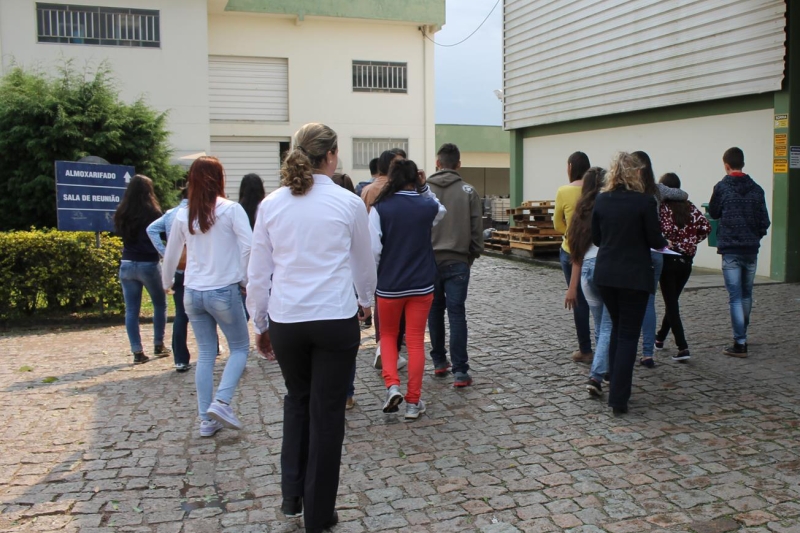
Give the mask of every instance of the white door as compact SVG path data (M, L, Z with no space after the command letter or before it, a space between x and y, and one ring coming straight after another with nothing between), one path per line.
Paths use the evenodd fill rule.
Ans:
M239 187L243 176L250 173L256 173L263 179L267 193L278 188L280 181L279 174L280 166L279 141L256 139L211 138L211 154L220 160L225 169L226 177L225 191L229 199L234 201L238 200Z
M228 56L209 56L209 86L210 118L214 121L246 121L269 122L287 122L289 118L288 111L288 59L272 58L255 58Z

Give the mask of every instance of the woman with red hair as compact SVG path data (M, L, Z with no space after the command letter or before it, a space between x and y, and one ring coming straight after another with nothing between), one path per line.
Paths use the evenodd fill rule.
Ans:
M242 206L225 198L224 189L224 170L219 160L213 157L201 157L194 161L188 175L188 206L180 209L175 218L165 254L162 278L164 288L169 289L173 283L172 277L185 244L187 252L184 286L184 305L198 344L199 352L195 375L199 411L201 437L210 437L224 427L239 430L242 426L230 404L246 363L250 342L247 321L241 299L241 287L245 287L252 235L248 217ZM227 340L230 354L213 402L213 371L218 352L217 333L218 324Z

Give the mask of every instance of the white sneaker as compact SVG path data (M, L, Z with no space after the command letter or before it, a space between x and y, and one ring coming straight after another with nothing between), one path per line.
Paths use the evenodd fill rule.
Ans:
M426 406L424 402L420 399L417 404L407 403L406 405L405 420L415 420L419 418L422 414L426 412Z
M407 366L408 362L408 361L405 357L399 356L398 357L398 361L397 366L398 370L399 370Z
M230 406L215 400L209 407L207 411L207 416L213 420L217 421L224 427L231 429L242 430L242 425Z
M375 358L373 364L373 368L381 370L382 368L381 351L380 346L379 344L378 346L375 353Z
M398 411L398 407L403 401L403 396L398 386L396 385L392 385L387 389L386 398L385 402L383 406L383 413L390 413Z
M220 430L223 429L223 425L219 422L215 420L202 420L200 424L200 437L210 437Z

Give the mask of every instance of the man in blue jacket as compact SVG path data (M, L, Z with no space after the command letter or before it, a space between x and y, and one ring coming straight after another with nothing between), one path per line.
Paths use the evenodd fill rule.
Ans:
M727 176L715 186L709 205L709 213L712 218L719 220L717 231L717 248L722 257L722 267L725 284L729 294L729 301L734 340L733 346L725 349L723 354L744 359L748 353L747 332L752 304L752 293L761 239L766 235L770 222L763 189L748 175L742 172L744 165L744 155L741 149L735 147L727 150L722 158Z

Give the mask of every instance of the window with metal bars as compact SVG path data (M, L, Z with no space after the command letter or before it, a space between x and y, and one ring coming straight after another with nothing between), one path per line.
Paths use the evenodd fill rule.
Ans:
M156 10L133 9L78 5L36 3L38 43L49 43L160 48L160 12Z
M376 92L407 93L407 63L370 61L361 61L353 60L352 65L353 73L353 92Z
M371 160L380 156L384 151L396 148L401 148L408 154L408 139L390 138L353 138L353 169L368 169Z

